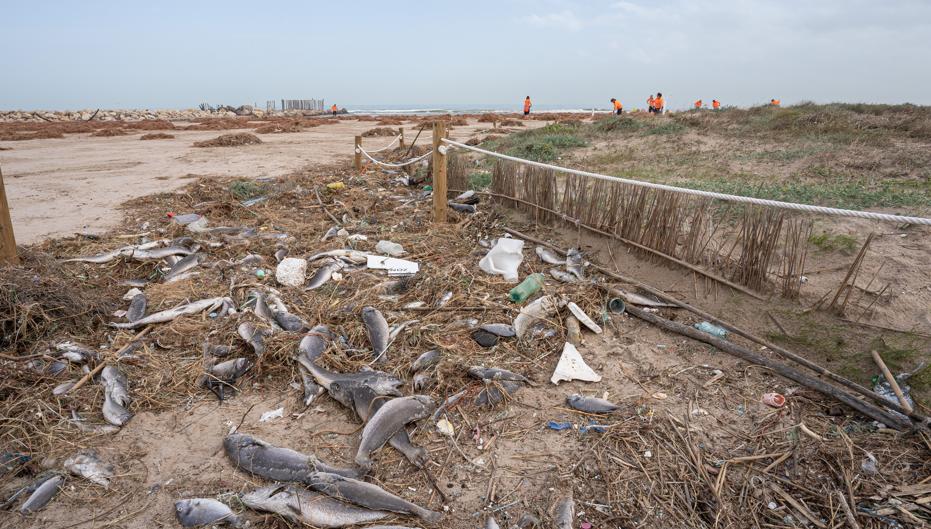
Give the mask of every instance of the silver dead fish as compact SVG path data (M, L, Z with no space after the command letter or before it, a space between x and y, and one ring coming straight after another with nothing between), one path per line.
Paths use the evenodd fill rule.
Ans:
M408 424L429 416L435 410L435 404L429 397L422 395L415 395L390 400L380 407L367 422L362 432L360 443L355 459L356 464L365 469L372 468L371 455L380 448L400 430Z
M274 320L283 330L290 332L302 332L310 327L297 315L287 312L279 312L274 312Z
M493 323L491 324L484 324L479 327L480 329L500 337L513 337L517 335L512 325L500 323Z
M170 270L163 278L166 283L175 281L185 273L197 267L205 258L204 254L194 253L187 256L173 264Z
M565 265L568 272L574 275L579 279L584 279L584 261L580 250L576 248L571 248L567 253L567 257Z
M312 262L327 257L332 257L354 264L365 264L368 259L368 254L357 250L347 249L337 249L314 254L307 259L308 262Z
M549 272L552 277L557 280L564 283L573 283L578 280L575 275L558 269L550 269Z
M111 424L118 426L122 426L131 419L133 415L127 408L131 401L128 390L128 383L124 374L116 367L112 365L108 365L101 370L100 378L101 382L104 386L104 402L102 411L105 419Z
M387 360L385 353L386 353L389 342L389 330L387 322L381 312L377 309L370 306L362 308L362 316L373 351L376 362L383 362Z
M54 475L41 483L21 506L19 510L24 514L34 513L41 509L51 501L58 492L64 482L64 477L60 475Z
M211 311L222 306L225 298L221 297L207 298L189 303L170 309L151 314L134 322L122 323L110 323L110 326L121 329L133 329L147 325L171 321L181 316L195 314L206 311Z
M543 246L536 246L535 252L542 262L549 264L556 265L566 265L566 260L562 258L557 254L551 250Z
M486 380L485 388L476 396L474 402L477 406L484 407L494 406L504 401L511 395L517 392L523 385L518 382L507 380Z
M410 368L410 373L416 373L438 364L441 358L441 353L437 350L430 350L419 356L412 364Z
M287 256L289 252L288 248L287 248L281 247L283 248L278 248L274 254L274 256L277 262L281 262Z
M568 406L579 411L590 413L610 413L619 409L617 405L605 399L591 397L587 397L577 394L572 394L565 399Z
M436 524L442 517L441 513L428 510L401 498L381 488L376 485L329 473L318 472L313 476L311 488L332 497L340 499L371 509L415 515L428 522Z
M227 524L236 527L241 527L242 523L238 516L234 514L230 507L214 499L206 498L196 498L192 499L186 499L175 502L175 510L177 518L183 527L192 527Z
M324 242L331 238L336 237L339 230L339 226L334 226L329 228L321 238L319 241Z
M345 264L339 260L331 259L317 269L305 288L305 290L313 290L319 288L329 281L334 273L344 268Z
M140 293L135 295L131 300L125 317L129 322L133 322L137 321L145 316L147 305L147 299L144 293Z
M473 366L468 369L468 374L475 378L485 380L499 380L512 381L530 384L530 380L524 376L504 369L496 368L489 368L478 366Z
M313 475L318 472L326 472L346 476L358 476L356 469L340 469L326 464L310 454L304 454L287 448L277 447L246 434L235 433L226 437L223 444L227 455L236 467L256 475L275 481L290 482L311 483Z
M113 466L102 462L95 451L86 451L74 455L65 460L63 464L64 468L75 475L83 477L88 480L103 487L108 488L113 474Z
M265 351L264 339L269 333L267 330L259 328L251 322L242 322L237 329L239 336L249 344L253 349L257 357L261 357Z
M242 502L251 509L275 513L293 522L301 522L311 526L325 528L336 528L355 525L380 520L388 516L387 512L371 510L355 506L327 496L289 485L284 486L276 484L261 488L241 496Z
M315 362L319 357L327 348L333 336L328 327L324 325L317 325L310 330L302 339L298 347L298 354L304 357L305 362Z
M309 406L315 398L323 394L326 390L321 386L317 384L312 374L305 368L299 364L299 370L301 375L303 390L303 394L302 401L305 406Z
M426 390L434 385L434 381L430 374L425 372L421 372L414 375L412 382L412 386L414 390L418 392Z
M75 364L84 364L92 361L96 361L99 357L98 353L88 346L79 343L68 341L56 343L55 348L61 355L61 357Z
M387 373L374 370L362 371L355 373L342 373L331 371L321 367L310 361L303 355L298 355L297 361L308 370L314 377L318 384L329 390L332 383L336 381L347 382L367 385L380 395L387 395L400 396L401 392L398 388L404 385L403 381Z

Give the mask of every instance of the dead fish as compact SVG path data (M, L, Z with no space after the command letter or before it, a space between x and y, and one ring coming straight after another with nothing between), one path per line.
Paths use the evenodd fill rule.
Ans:
M176 247L171 247L148 249L137 248L132 250L128 256L135 260L154 260L163 259L169 256L182 255L187 256L193 254L193 250L178 246Z
M28 362L26 365L35 372L44 375L58 376L68 368L68 363L57 360L47 362L41 359L35 359Z
M324 472L347 476L358 476L356 469L342 469L331 466L321 461L312 454L304 454L287 448L277 447L246 434L234 433L226 437L223 444L227 455L236 467L258 476L277 481L290 482L311 483L313 475L318 472Z
M91 450L92 451L80 452L66 459L63 464L64 468L73 474L84 478L105 488L109 488L110 480L113 476L113 466L102 462L95 451Z
M348 382L334 382L330 388L329 393L336 401L353 410L363 423L367 422L388 400L383 396L378 394L366 385ZM429 461L429 454L424 448L414 445L411 441L408 433L405 428L401 428L396 434L389 439L388 443L403 454L412 464L420 469Z
M362 308L362 317L371 344L376 362L383 362L387 360L385 353L386 353L389 342L389 330L387 322L381 312L377 309L370 306Z
M185 527L192 527L227 524L236 527L240 527L242 523L238 516L234 514L230 507L214 499L206 498L183 499L175 502L175 512L180 523Z
M467 394L468 390L463 390L448 397L436 410L431 417L431 421L436 422L442 414L446 412L450 408L456 404L459 400Z
M566 402L569 407L582 412L591 413L610 413L619 409L617 405L605 399L591 397L587 397L577 394L573 394L566 397Z
M421 372L416 374L413 378L412 386L414 390L419 392L425 390L434 385L434 381L430 374L425 372Z
M249 294L249 299L248 303L252 304L253 312L259 317L274 327L277 325L275 321L274 313L267 303L265 294L259 291L253 290Z
M479 329L472 332L471 336L473 340L483 347L488 348L495 346L498 342L498 336L483 330Z
M453 293L452 291L448 291L437 301L436 306L438 307L442 307L446 305L452 298L453 297Z
M200 300L155 313L133 322L123 323L110 323L110 326L121 329L134 329L139 327L156 323L161 323L171 321L181 316L194 314L206 311L211 311L220 307L224 301L224 297L217 297L215 298L208 298Z
M564 497L559 500L555 506L554 519L557 529L573 529L575 516L574 509L575 505L571 493L568 497Z
M163 278L164 282L169 283L177 280L180 276L196 267L202 262L204 258L203 254L193 253L185 257L171 266L171 268L167 274Z
M117 426L122 426L131 419L133 415L126 407L130 404L131 400L128 390L128 382L124 374L116 367L112 365L107 365L102 370L100 376L101 383L104 385L104 402L102 411L105 419L111 424Z
M379 395L387 395L400 396L401 392L398 388L404 385L403 381L387 373L373 370L354 373L341 373L328 370L316 365L313 361L308 361L304 355L298 355L298 362L308 370L314 377L318 384L329 390L332 383L336 381L363 384L369 386Z
M430 415L435 410L435 403L428 397L424 395L415 395L411 396L392 399L385 403L371 416L363 430L355 459L356 464L365 469L370 469L372 464L371 455L380 448L400 430L409 423L417 421Z
M98 353L89 347L75 342L68 341L55 344L55 349L60 352L61 357L75 364L83 364L95 361L99 358Z
M141 293L134 296L130 302L129 307L125 316L128 321L133 322L137 321L145 316L147 305L147 299L145 294Z
M452 202L448 202L448 206L452 209L458 212L470 214L476 213L477 209L474 205L468 204L463 204Z
M529 527L536 527L540 525L540 520L536 517L528 513L523 515L518 521L517 524L518 529L525 529Z
M582 255L579 249L575 248L571 248L567 253L567 257L565 265L568 272L574 275L579 279L584 279L584 263Z
M121 286L126 286L136 288L142 288L148 285L149 281L147 280L133 279L122 281L118 284Z
M326 391L322 386L318 385L312 375L303 366L299 366L299 370L301 375L303 388L303 396L302 401L304 406L308 406L312 403L314 399L322 394Z
M479 202L479 198L474 190L467 190L454 198L453 201L454 202L462 204L476 204Z
M347 249L337 249L314 254L307 259L308 262L312 262L327 257L335 258L355 264L363 264L367 263L368 257L369 254L357 250Z
M506 380L498 381L486 381L486 386L476 397L474 402L477 406L484 407L490 407L506 400L507 396L512 395L518 391L523 385L518 382Z
M264 262L264 258L260 255L256 254L248 254L234 263L241 268L245 268L256 267L260 265Z
M430 523L437 523L442 517L441 513L428 510L401 498L373 484L368 483L330 473L318 472L313 476L311 488L332 497L371 509L407 514L413 514Z
M556 265L565 265L567 260L560 257L560 256L550 249L543 246L536 246L535 252L542 262L549 264Z
M120 427L109 424L90 424L80 417L76 411L72 409L72 418L69 422L77 427L81 432L102 435L107 435L115 433L119 431Z
M168 256L163 259L163 261L167 264L169 268L173 266L179 261L182 259L182 256L173 255L172 256Z
M289 252L288 248L286 248L282 247L282 248L277 249L274 255L276 262L280 262L287 256Z
M236 358L216 364L207 371L216 378L228 383L233 383L244 374L251 366L251 362L245 358Z
M500 323L494 323L492 324L484 324L479 327L479 329L497 336L500 337L513 337L517 335L512 325Z
M625 302L635 305L642 306L661 308L676 307L676 305L660 301L638 294L619 289L617 289L620 293Z
M335 259L331 259L321 266L310 279L304 290L313 290L319 288L329 281L334 273L344 268L345 264L340 261Z
M493 516L489 516L486 520L484 525L484 529L500 529L499 525Z
M388 338L389 344L392 343L403 330L415 324L419 323L419 320L409 320L396 325L392 325L389 330Z
M307 329L308 327L307 323L302 320L299 316L286 312L274 312L274 320L283 330L290 332L301 332Z
M257 357L261 357L265 351L264 339L269 333L267 330L259 328L251 322L243 322L238 326L237 331L240 337L248 343L253 349Z
M302 339L298 347L299 355L303 356L305 360L312 363L326 350L333 336L327 326L323 325L319 325L312 328Z
M484 380L499 380L519 382L530 384L530 380L524 376L504 369L496 368L489 368L478 366L473 366L469 368L468 373L472 377Z
M276 484L260 488L241 496L242 502L251 509L274 513L294 522L301 522L311 526L325 528L335 528L360 524L380 520L388 516L387 512L370 510L343 502L318 493L289 485Z
M577 278L573 274L556 269L550 269L549 274L555 279L561 282L566 283L573 283L577 281Z
M34 513L41 509L51 501L60 489L64 481L64 477L60 475L55 475L42 482L22 505L19 510L24 514Z
M228 345L215 345L208 342L204 342L203 347L203 352L205 356L211 356L219 358L229 356L234 348Z
M114 260L122 256L127 256L131 254L135 248L134 246L125 246L112 251L92 256L77 257L64 260L63 262L83 262L95 264L103 264Z
M325 234L321 237L320 241L323 242L331 238L336 237L339 230L339 226L334 226L329 228Z
M52 390L53 395L58 396L66 393L76 384L76 380L73 380L60 384Z
M437 350L430 350L419 356L412 364L410 368L410 373L416 373L431 367L439 363L441 356L440 352Z

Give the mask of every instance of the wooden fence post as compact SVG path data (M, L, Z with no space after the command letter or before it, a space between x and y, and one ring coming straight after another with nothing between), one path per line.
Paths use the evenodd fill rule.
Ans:
M9 207L8 206L2 172L2 168L0 168L0 263L6 262L10 264L18 264L19 262Z
M399 127L399 135L400 133L399 140L399 148L403 149L405 146L405 142L404 131L403 127Z
M354 153L354 168L356 171L361 173L362 169L362 157L361 150L362 140L362 136L355 136Z
M433 154L432 161L434 222L443 223L447 222L447 157L446 153L447 147L441 142L446 136L446 123L440 119L434 122L433 135Z

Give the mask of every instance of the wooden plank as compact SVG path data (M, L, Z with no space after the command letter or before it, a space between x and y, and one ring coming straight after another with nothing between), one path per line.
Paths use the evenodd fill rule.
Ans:
M433 181L433 198L434 222L443 223L447 222L447 155L440 150L446 151L442 141L446 134L446 123L440 119L434 122L433 137L433 159L432 163Z
M10 211L8 204L2 172L2 168L0 168L0 263L18 264L19 262L13 228Z
M889 384L904 409L905 409L912 414L913 410L896 380L877 351L873 350L872 349L871 354L874 361L881 370L883 375Z

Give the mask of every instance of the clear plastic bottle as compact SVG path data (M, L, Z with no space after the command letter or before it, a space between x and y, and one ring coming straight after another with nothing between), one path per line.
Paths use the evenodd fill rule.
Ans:
M539 273L534 273L529 276L521 283L509 291L508 298L515 303L521 303L525 301L542 288L545 277Z

